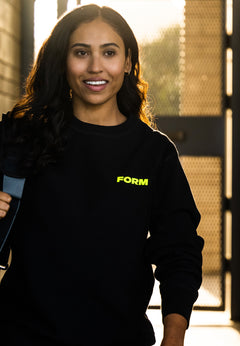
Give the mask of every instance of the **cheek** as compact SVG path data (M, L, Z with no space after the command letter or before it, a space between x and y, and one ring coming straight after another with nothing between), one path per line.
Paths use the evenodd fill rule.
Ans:
M125 65L121 63L117 64L109 64L108 69L108 70L112 75L113 76L117 78L123 77L121 78L123 78L125 71Z
M84 70L84 68L83 64L78 61L74 60L76 59L69 58L68 60L67 58L66 70L67 80L69 81L79 77Z

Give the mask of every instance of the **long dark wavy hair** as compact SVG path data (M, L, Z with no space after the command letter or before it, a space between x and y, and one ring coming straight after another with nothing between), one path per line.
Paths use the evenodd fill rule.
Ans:
M37 169L45 166L50 162L54 162L62 152L65 146L65 137L66 127L72 115L71 102L69 95L70 89L66 77L66 62L69 45L70 35L83 23L90 22L99 17L113 28L120 36L124 42L126 55L127 56L130 49L131 55L132 69L129 75L124 77L123 84L117 95L117 101L119 109L125 116L135 116L149 124L149 119L147 113L147 103L146 99L147 89L147 83L142 80L140 76L139 53L138 45L135 37L130 27L121 15L109 7L101 7L91 4L92 5L81 6L76 8L62 17L56 25L48 38L43 44L40 50L36 61L26 81L26 90L25 94L8 115L14 120L12 125L16 127L16 134L15 139L17 143L30 142L30 147L25 164L30 165L34 164Z

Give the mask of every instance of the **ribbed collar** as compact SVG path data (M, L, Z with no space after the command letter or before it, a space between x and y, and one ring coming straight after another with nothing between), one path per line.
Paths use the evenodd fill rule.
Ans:
M109 126L97 125L89 123L84 122L73 116L70 127L77 131L88 133L97 134L101 134L110 135L121 134L127 132L136 126L138 121L138 118L131 116L127 117L126 121L118 125L113 126Z

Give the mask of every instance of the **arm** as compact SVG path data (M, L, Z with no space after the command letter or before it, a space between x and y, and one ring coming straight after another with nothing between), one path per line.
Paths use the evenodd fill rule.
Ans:
M185 330L188 326L193 304L196 300L198 296L198 290L201 284L202 279L201 275L203 239L197 235L196 230L200 220L200 216L192 196L190 188L178 158L176 150L172 143L168 142L164 159L159 163L156 175L150 226L150 238L148 238L147 251L147 255L152 264L156 265L155 275L156 279L160 281L160 290L162 298L162 311L164 327L164 337L162 346L182 346L183 344Z
M185 332L187 328L187 320L182 316L178 314L168 314L164 319L164 334L161 346L183 346L184 344L184 340Z

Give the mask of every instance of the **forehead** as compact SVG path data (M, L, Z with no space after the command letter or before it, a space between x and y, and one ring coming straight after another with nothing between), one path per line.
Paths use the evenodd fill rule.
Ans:
M101 45L107 43L116 43L120 46L124 47L124 43L121 37L113 28L113 27L99 18L92 21L80 24L76 30L71 34L69 42L70 46L75 43L85 43L90 45L93 44L97 45L97 44Z

